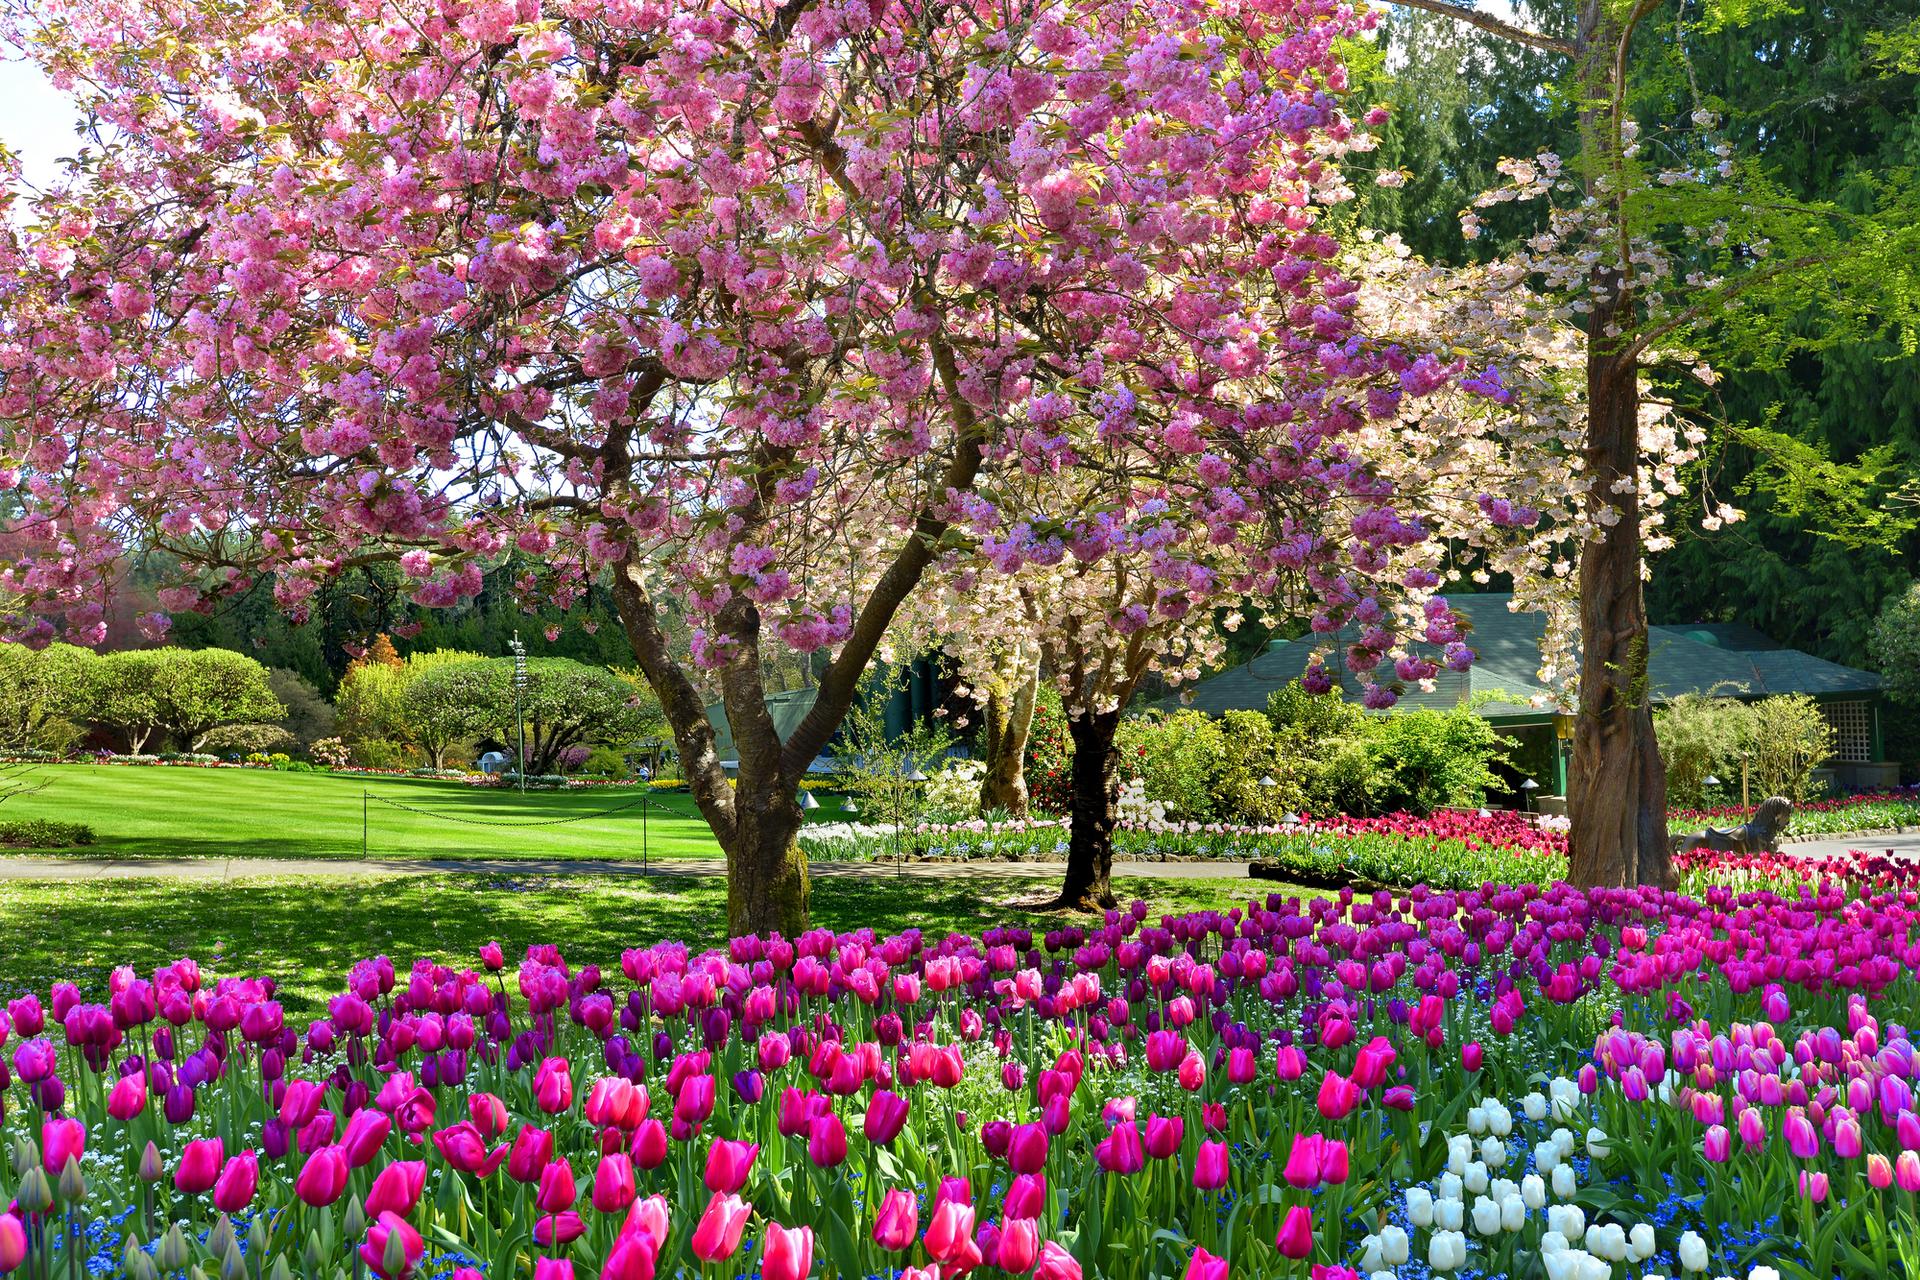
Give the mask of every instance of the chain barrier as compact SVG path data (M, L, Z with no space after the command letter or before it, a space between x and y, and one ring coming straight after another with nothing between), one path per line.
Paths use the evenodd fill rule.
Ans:
M365 799L397 809L451 822L469 825L513 828L554 826L609 816L637 807L653 804L647 796L608 809L560 818L528 821L507 821L464 817L441 813L394 801L378 796L366 795Z

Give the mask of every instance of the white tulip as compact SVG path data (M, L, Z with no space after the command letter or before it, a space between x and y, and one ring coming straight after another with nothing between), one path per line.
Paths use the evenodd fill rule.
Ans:
M1612 1273L1612 1266L1607 1260L1589 1254L1581 1254L1580 1280L1610 1280Z
M1562 1159L1570 1158L1575 1149L1576 1140L1571 1130L1566 1127L1562 1126L1554 1129L1550 1136L1551 1140L1557 1148Z
M1551 1180L1551 1184L1555 1195L1562 1199L1570 1199L1577 1191L1577 1181L1574 1169L1570 1164L1561 1164L1554 1169Z
M1548 1113L1548 1102L1546 1097L1538 1092L1532 1092L1524 1097L1521 1104L1523 1112L1529 1120L1537 1123L1544 1120Z
M1442 1231L1436 1233L1430 1238L1428 1259L1430 1267L1437 1272L1453 1270L1451 1237L1451 1233Z
M1757 1266L1750 1271L1748 1280L1780 1280L1780 1274L1776 1269L1769 1266Z
M1426 1228L1432 1226L1434 1215L1434 1197L1428 1189L1421 1187L1413 1187L1405 1191L1405 1200L1409 1221L1416 1227Z
M1464 1175L1468 1163L1472 1157L1472 1141L1465 1135L1455 1135L1448 1140L1448 1151L1446 1165L1448 1172L1458 1175Z
M1478 1106L1468 1109L1466 1123L1468 1133L1475 1136L1481 1135L1487 1131L1488 1123L1487 1111L1485 1106Z
M1641 1261L1652 1256L1657 1250L1657 1242L1654 1230L1650 1224L1643 1222L1634 1226L1629 1233L1629 1256L1634 1261Z
M1378 1235L1369 1234L1362 1240L1357 1259L1360 1269L1370 1273L1381 1269L1384 1259L1382 1246Z
M1537 1211L1545 1206L1547 1195L1547 1189L1543 1178L1536 1174L1527 1174L1521 1179L1520 1188L1521 1197L1529 1210Z
M1392 1271L1380 1270L1374 1272L1369 1275L1368 1280L1398 1280Z
M1504 1167L1508 1157L1507 1147L1498 1137L1488 1136L1481 1141L1479 1148L1480 1159L1490 1170Z
M1552 1255L1565 1252L1571 1247L1565 1236L1558 1232L1550 1229L1541 1236L1539 1251L1543 1258Z
M1680 1264L1684 1270L1695 1272L1705 1271L1708 1261L1708 1248L1703 1238L1693 1231L1689 1230L1682 1235L1678 1244L1677 1254Z
M1597 1224L1589 1228L1587 1235L1587 1249L1595 1255L1613 1262L1624 1261L1627 1256L1627 1243L1625 1230L1618 1224L1611 1223L1603 1225Z
M1463 1199L1464 1184L1462 1178L1450 1172L1445 1172L1436 1181L1436 1196L1440 1199Z
M1465 1207L1463 1201L1457 1198L1449 1198L1436 1201L1434 1219L1436 1229L1448 1232L1457 1232L1461 1230L1465 1215Z
M1511 1134L1513 1126L1513 1118L1511 1110L1502 1103L1495 1101L1487 1104L1487 1116L1489 1133L1496 1138L1505 1139Z
M1511 1180L1506 1178L1495 1178L1490 1182L1488 1194L1498 1201L1503 1201L1518 1194L1518 1185Z
M1526 1206L1520 1196L1510 1194L1502 1199L1500 1203L1502 1228L1508 1232L1517 1232L1523 1228L1527 1215Z
M1610 1151L1610 1139L1604 1131L1598 1128L1589 1128L1586 1135L1586 1150L1590 1158L1601 1159L1607 1156Z
M1472 1210L1472 1220L1475 1233L1484 1236L1491 1236L1500 1232L1500 1211L1498 1203L1485 1195L1475 1198Z
M1558 1146L1550 1141L1538 1144L1534 1149L1533 1157L1535 1167L1541 1175L1550 1174L1561 1162L1561 1155Z
M1543 1251L1542 1262L1548 1280L1578 1280L1579 1272L1579 1255L1567 1250L1563 1250L1550 1254Z
M1584 1211L1580 1206L1571 1204L1556 1204L1548 1208L1548 1221L1550 1229L1558 1232L1567 1238L1570 1242L1584 1237L1585 1229Z
M1389 1266L1398 1266L1407 1262L1410 1256L1410 1239L1408 1233L1402 1228L1396 1225L1389 1225L1382 1228L1379 1234L1382 1259Z
M1487 1165L1475 1159L1466 1166L1462 1180L1465 1190L1477 1193L1485 1193L1490 1185L1490 1175Z

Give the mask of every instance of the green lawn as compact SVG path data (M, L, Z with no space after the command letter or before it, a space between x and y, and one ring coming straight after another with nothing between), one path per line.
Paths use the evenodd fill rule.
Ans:
M33 775L45 788L0 805L0 819L48 818L87 823L96 832L96 845L72 853L111 857L360 857L364 807L367 853L374 858L525 857L575 859L640 858L643 840L651 857L719 857L719 850L688 794L652 793L643 826L638 800L648 793L637 787L525 792L427 779L222 768L75 765L44 766ZM550 825L481 825L531 822Z
M572 961L616 969L621 949L673 938L704 947L721 942L724 931L724 885L718 878L509 875L424 875L305 880L264 878L221 884L156 879L0 883L0 998L70 979L97 995L112 967L123 962L143 972L182 955L194 955L212 974L275 976L292 1013L306 1018L342 987L347 969L357 959L384 952L402 967L418 956L473 965L479 944L498 938L513 956L530 941L555 942ZM814 923L841 930L869 926L883 933L916 926L938 935L1023 920L1043 929L1086 919L1008 908L996 899L1048 891L1043 881L818 878L814 886ZM1310 890L1243 880L1120 880L1115 887L1123 902L1144 897L1158 914L1230 906L1273 891L1307 894Z

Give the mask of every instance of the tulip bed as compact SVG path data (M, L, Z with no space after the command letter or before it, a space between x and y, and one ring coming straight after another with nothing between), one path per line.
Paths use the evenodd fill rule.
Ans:
M1920 876L1912 865L1855 858L1694 865L1699 895L1550 885L1284 898L1154 920L1141 905L1089 927L936 936L817 931L793 940L744 937L704 954L670 942L626 951L608 972L536 945L514 960L490 943L469 967L356 963L322 1019L291 1026L269 978L213 977L190 960L113 975L103 992L61 984L6 1004L0 1271L44 1280L85 1270L141 1277L716 1277L1001 1277L1401 1279L1451 1273L1601 1280L1650 1276L1920 1277L1920 1119L1910 1027L1920 1009Z

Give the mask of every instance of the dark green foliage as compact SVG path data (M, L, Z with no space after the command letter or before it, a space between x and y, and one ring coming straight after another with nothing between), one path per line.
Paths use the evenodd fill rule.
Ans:
M1033 810L1046 813L1065 813L1071 808L1071 742L1059 692L1049 680L1043 678L1038 686L1032 722L1024 762L1024 771Z
M20 820L0 821L0 846L12 848L47 849L87 846L94 843L95 836L91 827L83 823L43 819L24 819Z

